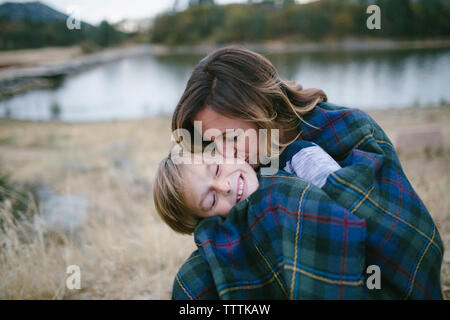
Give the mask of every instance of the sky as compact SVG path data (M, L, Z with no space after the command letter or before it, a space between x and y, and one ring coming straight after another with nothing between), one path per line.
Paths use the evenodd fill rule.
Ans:
M68 14L70 6L78 6L82 20L95 25L106 19L111 23L117 22L126 19L136 19L153 17L173 6L174 0L40 0L40 1L61 12ZM218 4L243 3L248 0L214 0ZM27 2L36 0L0 0L0 4L6 2ZM178 0L181 7L186 6L189 0ZM299 2L306 2L312 0L296 0Z
M39 0L57 10L67 14L70 6L78 6L82 20L92 24L97 24L105 19L112 23L117 22L125 18L134 19L147 18L152 17L172 7L175 0ZM218 4L241 3L246 2L246 0L214 0ZM28 2L33 0L0 0L0 4L4 2ZM189 0L179 0L180 5L187 4Z

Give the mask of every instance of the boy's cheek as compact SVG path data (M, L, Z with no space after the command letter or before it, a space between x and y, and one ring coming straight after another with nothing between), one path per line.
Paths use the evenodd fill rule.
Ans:
M221 212L216 215L218 215L224 218L226 218L231 210L232 208L233 207L229 206L226 208L222 208Z

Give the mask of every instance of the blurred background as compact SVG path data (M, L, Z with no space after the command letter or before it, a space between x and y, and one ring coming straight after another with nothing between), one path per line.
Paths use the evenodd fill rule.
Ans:
M153 207L152 182L159 161L168 154L170 146L170 117L193 69L200 59L216 48L231 44L241 45L266 56L275 66L283 79L296 81L306 88L322 88L327 94L330 102L367 111L386 131L397 149L404 171L436 221L445 245L450 245L450 130L450 0L318 0L314 1L276 0L175 0L171 1L117 0L49 0L40 2L0 1L0 244L0 299L168 299L176 271L195 248L192 237L177 235L160 221ZM73 290L66 287L67 266L76 264L81 269L81 288ZM446 251L442 273L443 293L450 298L450 254ZM375 3L380 11L380 29L370 29L367 23L374 13L366 10Z

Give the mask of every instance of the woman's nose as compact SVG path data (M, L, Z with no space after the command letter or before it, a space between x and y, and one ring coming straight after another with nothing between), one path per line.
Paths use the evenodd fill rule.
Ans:
M228 158L234 158L236 154L236 142L234 141L227 141L227 140L223 138L221 139L216 139L215 142L217 149L222 155L223 157Z

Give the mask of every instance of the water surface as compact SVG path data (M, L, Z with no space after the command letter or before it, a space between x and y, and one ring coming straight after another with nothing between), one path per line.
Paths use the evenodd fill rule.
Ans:
M39 120L57 119L70 122L103 121L149 117L162 113L167 114L172 113L185 87L192 70L202 57L198 55L153 56L149 55L122 59L66 78L58 88L33 90L0 102L0 116L20 119ZM450 49L421 49L419 50L404 50L361 52L296 53L267 55L278 70L282 78L296 81L302 84L304 88L321 88L327 93L330 102L346 106L364 109L434 105L444 102L450 102Z

